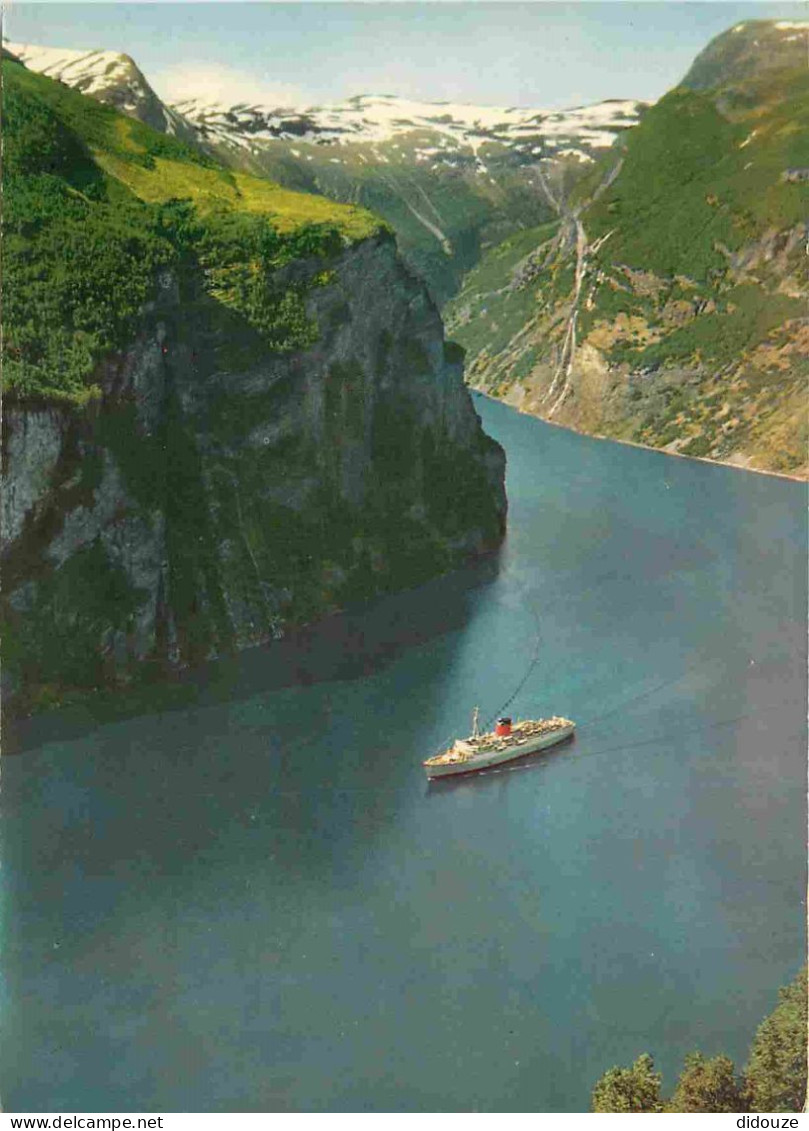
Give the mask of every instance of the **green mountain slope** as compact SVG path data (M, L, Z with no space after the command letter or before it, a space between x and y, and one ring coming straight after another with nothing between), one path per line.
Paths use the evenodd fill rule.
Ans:
M631 100L615 100L558 111L420 102L385 95L355 97L342 104L299 112L236 105L229 111L192 100L173 107L198 128L201 144L227 164L269 176L289 186L319 192L339 201L360 203L384 217L394 229L405 260L426 282L440 305L457 292L463 278L486 249L514 233L550 220L555 215L548 182L576 183L599 156L636 123L645 105Z
M709 90L716 87L727 89L734 88L742 94L748 82L760 80L768 71L795 70L805 69L807 65L807 40L809 25L805 22L757 20L738 24L713 40L699 55L683 79L681 85L696 90Z
M4 217L2 264L4 283L4 393L81 401L98 393L92 375L100 358L126 341L145 303L155 297L161 269L178 268L192 260L203 268L208 300L242 313L273 348L289 349L306 343L309 335L301 288L290 285L280 291L266 284L276 270L299 256L327 256L342 245L381 230L381 222L361 209L290 191L267 181L223 169L193 146L159 132L3 58Z
M501 146L485 146L481 156L486 161L486 175L481 173L471 152L454 156L452 165L426 167L418 162L418 149L436 143L436 137L414 133L398 139L395 143L341 145L339 160L332 147L276 141L248 157L218 145L212 150L224 160L304 191L320 193L334 200L359 204L384 217L395 231L404 259L426 282L439 305L457 292L464 275L476 264L486 246L495 245L515 230L541 223L554 215L546 199L525 169Z
M794 26L767 23L743 25L716 40L688 73L697 87L716 77L712 89L677 88L662 99L626 137L623 149L578 187L563 206L557 236L532 252L533 271L490 278L491 291L474 292L485 272L471 276L447 314L450 332L470 350L470 381L536 414L591 432L778 471L801 473L807 469L805 394L809 365L809 281L805 249L809 211L809 74L804 61L796 62ZM531 307L524 322L516 317L509 341L483 336L468 313L495 292L511 294L510 304ZM745 49L758 37L768 48L755 70Z

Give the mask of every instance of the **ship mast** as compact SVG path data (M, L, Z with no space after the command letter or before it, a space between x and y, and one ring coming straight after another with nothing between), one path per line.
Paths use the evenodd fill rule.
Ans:
M479 707L475 706L473 713L472 730L472 737L475 738L479 737Z

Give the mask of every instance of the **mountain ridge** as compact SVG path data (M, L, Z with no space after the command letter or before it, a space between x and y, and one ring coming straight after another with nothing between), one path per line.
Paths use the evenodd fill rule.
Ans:
M809 66L809 21L757 20L740 22L713 39L698 55L679 85L696 90L707 90L717 86L738 86L764 75L767 71Z
M219 130L223 141L233 144L281 140L333 145L370 144L390 141L413 132L423 131L438 134L445 150L468 148L482 164L477 152L489 142L507 145L520 154L549 156L559 150L585 161L592 160L592 151L610 147L617 133L636 123L640 101L613 98L590 105L558 110L413 100L392 95L362 94L332 105L299 108L240 103L229 106L220 102L189 99L173 103L173 108L199 127L203 135ZM435 154L425 149L415 151L423 158Z
M161 100L131 56L124 53L101 49L79 50L42 47L3 40L3 46L19 61L29 69L57 81L139 120L156 130L191 141L196 134L187 122Z
M360 204L382 216L396 230L402 252L409 265L426 280L435 299L442 304L457 290L464 274L477 262L484 248L521 229L535 226L553 216L549 194L575 182L614 140L637 123L646 105L632 100L613 100L568 111L423 102L386 95L359 95L333 106L301 108L266 107L237 102L230 106L190 99L165 108L178 134L235 169L266 177L292 189L317 193L340 202ZM74 54L66 51L60 64L57 50L12 44L32 69L47 65L54 76L67 83L92 80L98 84L91 96L104 99L104 74L86 62L77 69ZM132 95L128 112L137 117L146 101Z
M563 146L584 161L591 160L593 151L609 147L618 133L636 123L639 111L646 104L638 100L613 98L590 104L555 109L407 99L393 94L358 94L334 104L278 105L197 97L167 102L160 99L130 55L102 49L78 50L4 41L4 46L31 70L42 73L133 116L139 116L145 103L160 102L166 112L162 124L145 123L172 133L180 120L203 138L218 135L217 140L236 146L276 140L335 144L384 142L421 128L433 131L457 148L466 147L475 152L488 142L510 144L516 151L537 156L540 145L548 156ZM128 102L123 97L128 93L138 96Z

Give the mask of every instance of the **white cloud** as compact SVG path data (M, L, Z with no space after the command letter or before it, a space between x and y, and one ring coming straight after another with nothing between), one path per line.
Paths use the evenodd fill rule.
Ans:
M152 85L161 98L168 103L174 103L193 98L211 102L221 102L225 107L242 103L265 105L271 107L300 107L310 105L312 101L301 89L291 84L273 83L270 78L264 81L258 76L247 74L242 70L222 64L206 62L182 62L165 68L150 78Z

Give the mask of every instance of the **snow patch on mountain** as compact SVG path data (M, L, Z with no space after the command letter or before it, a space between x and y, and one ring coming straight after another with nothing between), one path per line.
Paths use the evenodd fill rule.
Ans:
M161 131L190 140L195 134L195 129L172 109L161 102L133 60L126 54L105 50L75 50L9 42L4 40L4 46L30 70L47 76L115 108L131 117L136 118Z
M4 41L4 46L30 69L61 81L90 95L97 94L111 85L131 78L132 62L127 56L108 50L73 50L15 43Z
M194 99L177 103L173 108L196 127L207 141L238 145L245 136L259 145L278 140L320 145L362 144L375 145L390 143L406 134L428 135L443 148L471 150L476 157L483 145L496 143L528 152L541 141L553 151L562 146L576 146L577 152L609 148L617 133L636 124L642 104L632 100L617 100L561 111L528 108L479 106L456 103L430 103L388 95L361 95L332 106L301 108L252 105L225 106L221 103ZM423 156L436 148L422 142L417 152Z
M111 51L86 51L8 43L7 47L31 70L43 73L169 133L209 145L224 146L246 154L258 153L274 142L293 142L297 146L367 146L366 155L373 161L386 165L406 157L415 148L414 161L445 165L467 161L471 152L476 170L487 174L493 149L487 149L485 163L480 152L485 147L498 146L530 163L559 156L587 160L612 145L618 133L634 125L644 104L633 100L614 100L560 111L538 108L484 106L450 102L428 102L389 95L360 95L332 105L307 107L262 105L258 103L189 99L165 106L129 56Z

